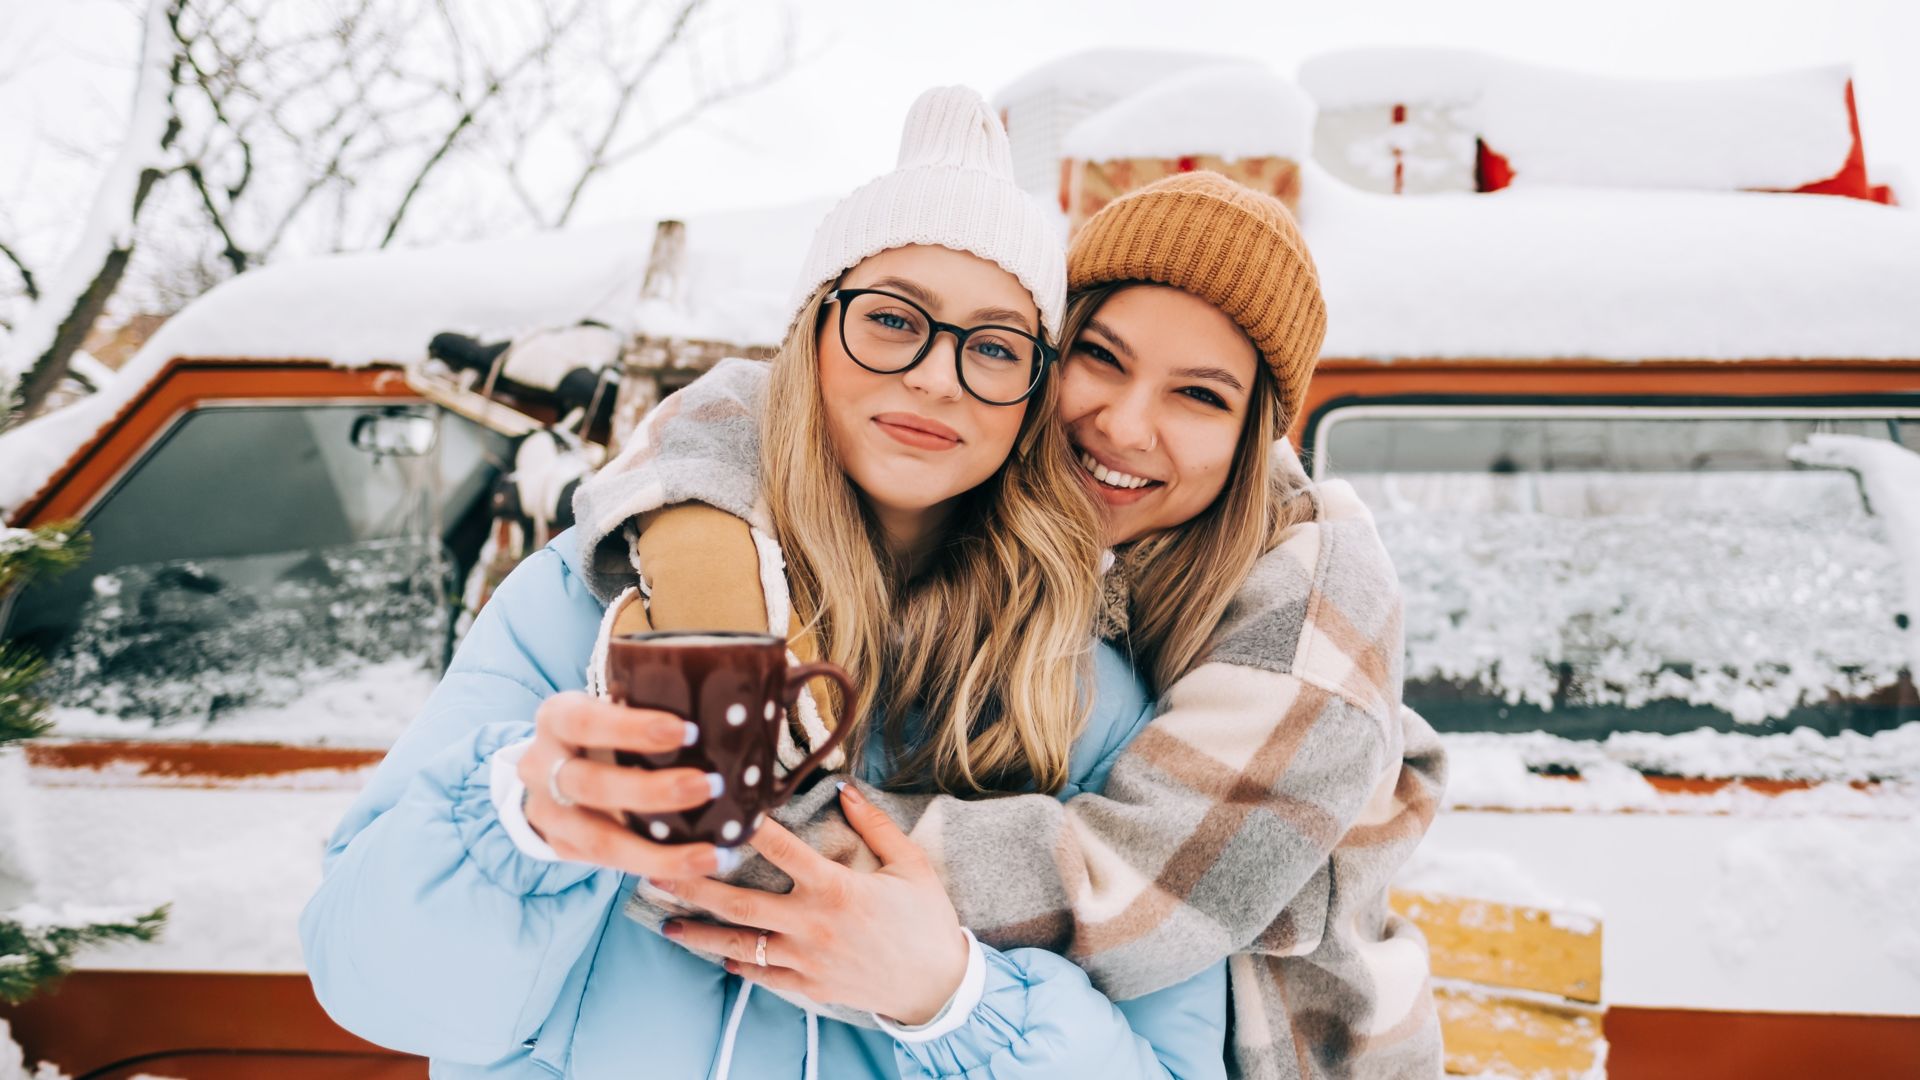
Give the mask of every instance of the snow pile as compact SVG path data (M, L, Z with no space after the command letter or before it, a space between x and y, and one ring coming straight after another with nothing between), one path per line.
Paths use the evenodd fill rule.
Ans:
M1525 509L1440 512L1380 507L1376 523L1405 588L1408 680L1471 686L1513 704L1638 708L1662 699L1709 706L1747 724L1785 717L1792 709L1838 697L1857 700L1896 683L1908 658L1904 633L1896 621L1900 574L1881 522L1855 507L1850 515L1817 502L1750 502L1759 511L1701 507L1689 514L1634 509L1579 517ZM1729 498L1743 486L1734 474L1715 474L1715 485ZM1751 491L1780 493L1763 475ZM1636 485L1658 486L1651 474L1632 478ZM1682 475L1676 485L1683 494L1695 478ZM1826 479L1790 473L1787 479Z
M1511 756L1528 772L1553 776L1602 774L1619 765L1644 775L1713 779L1738 778L1843 783L1920 783L1920 721L1868 735L1848 730L1828 737L1807 726L1781 733L1761 735L1700 729L1682 734L1616 732L1603 741L1571 740L1544 732L1508 735L1451 733L1444 738L1467 752L1494 751Z
M1631 191L1615 189L1516 188L1489 195L1446 194L1409 198L1358 192L1311 162L1305 163L1299 219L1322 278L1330 325L1322 355L1331 358L1591 358L1628 360L1802 358L1909 359L1920 355L1920 215L1852 199L1744 192Z
M1059 169L1063 139L1073 127L1092 114L1165 79L1184 73L1250 66L1263 71L1265 66L1247 58L1162 50L1100 49L1074 54L1039 67L1000 90L992 99L1006 121L1016 174L1020 186L1052 206L1059 195Z
M1667 792L1653 786L1634 760L1634 746L1570 741L1542 732L1515 734L1443 734L1450 768L1444 806L1456 810L1486 809L1604 813L1736 814L1753 817L1834 816L1907 820L1920 816L1920 781L1916 776L1911 723L1873 751L1899 757L1876 787L1858 788L1844 782L1818 783L1806 789L1767 794L1736 784L1705 793ZM1706 743L1716 756L1711 769L1740 772L1738 756L1754 749L1750 744ZM1686 769L1688 752L1699 752L1702 740L1680 742L1663 763ZM1578 779L1568 778L1567 771L1577 770Z
M781 342L794 315L796 279L815 230L834 205L834 200L815 200L802 203L689 218L680 277L667 297L641 301L627 321L636 332L653 337L720 342L744 346L774 346Z
M1396 888L1447 896L1476 899L1520 907L1538 908L1598 920L1601 911L1586 902L1572 900L1547 890L1514 859L1499 852L1485 849L1455 849L1423 842L1403 866L1393 882Z
M1476 112L1481 137L1514 165L1514 185L1573 185L1727 190L1758 189L1787 190L1831 178L1842 170L1853 141L1845 99L1850 72L1842 65L1745 78L1690 81L1625 80L1503 62L1494 65Z
M0 511L17 507L176 357L322 359L346 367L421 361L434 333L458 330L490 341L591 318L623 327L636 299L653 237L649 223L515 237L442 247L346 255L282 263L235 277L206 294L162 326L105 391L0 435Z
M1314 103L1291 83L1259 67L1203 68L1161 81L1094 114L1071 129L1061 143L1062 156L1088 161L1209 155L1231 160L1273 156L1301 162L1311 157Z
M1496 61L1490 55L1468 50L1413 48L1362 48L1322 54L1301 63L1297 81L1322 109L1329 110L1405 104L1470 104L1483 96L1488 67Z
M1537 66L1462 49L1356 49L1316 57L1301 65L1298 80L1324 111L1401 106L1443 108L1513 164L1515 185L1787 190L1830 178L1841 171L1853 143L1845 96L1850 73L1845 66L1829 66L1748 77L1704 80L1623 79Z
M10 1024L6 1019L0 1017L0 1080L72 1080L69 1076L49 1062L41 1061L31 1071L26 1068L24 1050L12 1039Z
M1720 879L1701 912L1712 952L1726 969L1737 971L1751 964L1763 951L1774 948L1790 921L1840 917L1885 929L1876 945L1882 956L1913 980L1920 980L1920 921L1914 920L1914 898L1920 895L1920 844L1884 845L1841 822L1812 818L1747 831L1724 846L1719 858ZM1826 895L1809 904L1810 887Z
M76 957L80 969L188 971L303 972L297 926L300 910L318 887L326 839L358 792L354 789L230 788L53 786L39 773L33 800L48 855L41 902L54 907L75 901L149 910L163 902L170 906L166 927L156 942L102 946Z

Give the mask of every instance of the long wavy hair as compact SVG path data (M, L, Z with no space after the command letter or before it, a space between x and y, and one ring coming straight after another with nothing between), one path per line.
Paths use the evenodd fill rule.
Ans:
M910 578L888 556L878 523L850 478L830 439L819 376L818 328L829 283L817 290L775 357L762 418L762 481L797 612L819 637L824 655L853 674L860 691L853 702L837 702L839 723L854 723L848 752L859 756L872 731L865 718L879 712L890 769L888 786L969 796L1025 790L1056 791L1068 780L1068 753L1087 716L1087 666L1102 532L1091 498L1073 472L1071 451L1057 417L1057 380L1049 376L1029 401L1013 452L994 476L961 498L929 563Z
M1265 360L1257 357L1255 383L1225 486L1214 501L1187 522L1131 542L1115 554L1128 585L1128 635L1136 666L1158 694L1200 662L1207 644L1232 599L1260 557L1277 544L1286 530L1315 516L1310 487L1289 485L1273 466L1273 444L1283 436L1291 420L1282 409L1277 384ZM1121 281L1088 287L1069 297L1062 338L1071 344L1112 295L1147 282Z

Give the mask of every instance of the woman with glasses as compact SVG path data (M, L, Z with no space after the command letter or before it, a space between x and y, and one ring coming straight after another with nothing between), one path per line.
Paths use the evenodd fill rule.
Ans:
M899 168L843 200L815 234L787 341L769 366L731 360L706 377L700 407L658 443L635 437L615 474L645 482L600 488L605 514L638 521L589 546L567 533L515 570L484 609L423 714L395 746L328 845L324 881L300 921L316 996L341 1025L377 1043L432 1056L434 1076L1223 1076L1226 972L1218 962L1157 993L1116 1006L1055 952L983 946L964 928L928 857L877 812L853 819L879 864L858 874L794 842L770 822L753 841L796 883L784 900L860 896L834 927L799 926L772 910L748 952L753 973L686 951L629 913L636 885L657 898L739 864L740 848L655 844L617 824L624 814L689 810L717 797L727 777L611 766L582 755L585 747L656 753L685 745L690 725L669 714L621 708L582 691L604 685L606 644L614 634L696 618L743 618L786 632L796 654L838 661L861 687L852 700L804 697L780 749L788 766L833 724L886 714L889 731L857 725L845 766L861 779L972 794L1090 789L1147 716L1143 686L1117 650L1088 648L1098 589L1099 523L1058 423L1050 345L1064 308L1064 259L1050 221L1014 184L1004 131L975 93L955 87L922 95L909 117ZM755 478L718 499L737 516L666 561L751 571L745 580L721 572L694 617L641 586L646 518L725 473ZM786 973L796 942L823 932L858 946L835 973L858 989L830 997ZM766 448L754 463L717 465L745 444Z

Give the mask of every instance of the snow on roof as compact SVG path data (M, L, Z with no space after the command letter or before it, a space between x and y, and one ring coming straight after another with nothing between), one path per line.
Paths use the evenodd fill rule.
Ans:
M319 359L350 367L382 362L409 363L424 358L427 343L438 331L465 331L490 340L595 316L619 326L640 287L652 241L651 223L512 237L447 246L335 256L277 264L233 278L200 297L163 325L102 392L0 435L0 511L21 505L175 358Z
M1501 62L1492 67L1483 98L1475 108L1479 131L1490 147L1513 161L1515 184L1532 183L1788 190L1827 179L1842 171L1853 141L1845 97L1850 71L1841 65L1733 79L1697 80L1628 80Z
M1753 193L1519 187L1491 195L1386 196L1357 191L1305 160L1299 218L1321 274L1331 319L1323 356L1341 358L1587 358L1623 360L1794 358L1920 359L1920 214L1844 198ZM21 505L175 355L320 359L346 365L417 360L434 332L462 329L491 339L594 317L639 333L762 346L778 344L790 321L793 279L826 201L689 218L682 277L665 300L637 301L654 231L651 223L284 264L242 275L210 292L171 320L101 393L0 435L0 509Z
M1528 64L1474 51L1405 48L1348 50L1316 57L1302 64L1298 81L1323 110L1403 104L1467 107L1471 129L1515 166L1515 184L1787 190L1833 177L1844 165L1852 142L1845 91L1852 72L1841 64L1743 77L1681 80L1628 79Z
M1794 358L1915 359L1920 351L1920 213L1839 197L1761 193L1517 187L1499 193L1397 197L1356 191L1310 162L1304 163L1300 223L1320 272L1330 312L1324 357L1581 358L1628 360Z
M1105 102L1128 96L1160 79L1199 68L1219 68L1260 64L1251 58L1197 52L1141 49L1094 49L1072 54L1034 69L1001 89L992 99L996 109L1005 109L1029 99L1054 94L1075 97L1089 97Z
M1362 48L1325 53L1301 63L1297 80L1322 109L1340 109L1404 103L1467 104L1482 96L1488 69L1499 61L1487 54L1469 50L1418 48Z
M1096 113L1072 128L1062 140L1063 155L1084 160L1103 160L1207 154L1229 159L1276 156L1302 161L1311 156L1314 103L1293 84L1258 66L1201 67L1163 80Z
M815 230L834 204L832 200L816 200L798 204L689 217L680 279L668 298L644 301L628 317L635 331L652 336L721 342L740 345L774 345L784 337L793 314L795 282Z

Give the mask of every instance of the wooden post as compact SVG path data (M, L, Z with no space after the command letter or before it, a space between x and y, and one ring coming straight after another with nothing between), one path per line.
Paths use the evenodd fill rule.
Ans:
M615 403L610 435L610 455L617 454L635 425L664 396L659 373L675 364L671 340L644 336L630 343L622 355L621 380ZM672 305L678 301L681 289L687 229L681 220L665 219L658 222L639 299Z

